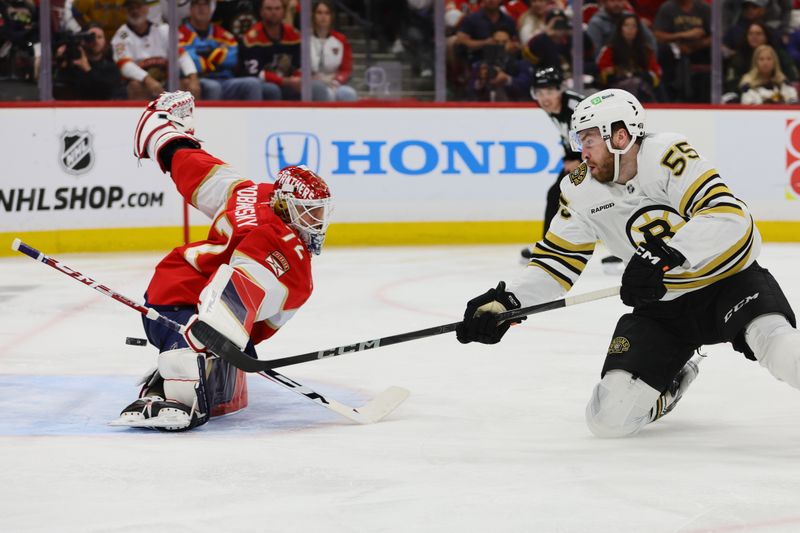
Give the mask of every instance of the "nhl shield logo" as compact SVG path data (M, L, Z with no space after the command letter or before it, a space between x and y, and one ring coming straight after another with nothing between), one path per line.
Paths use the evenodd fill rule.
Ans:
M59 161L62 167L67 173L75 175L86 173L92 168L94 161L94 155L92 143L92 134L88 131L76 130L63 133L61 137L60 148Z

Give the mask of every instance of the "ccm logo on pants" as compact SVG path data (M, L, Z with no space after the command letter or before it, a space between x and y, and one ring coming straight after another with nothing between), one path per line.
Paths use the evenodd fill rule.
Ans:
M748 296L744 299L738 303L731 309L727 312L724 318L724 322L727 323L734 313L740 310L744 306L748 303L758 298L759 293L755 293L754 295Z

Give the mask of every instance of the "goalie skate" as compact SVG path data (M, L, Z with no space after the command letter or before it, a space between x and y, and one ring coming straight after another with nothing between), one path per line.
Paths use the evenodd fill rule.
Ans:
M157 160L159 151L167 144L179 139L187 140L199 148L201 143L194 135L194 98L189 92L183 91L162 93L156 100L150 102L140 117L134 135L134 155L139 159L153 158Z
M199 421L194 409L173 400L165 400L158 396L148 396L137 400L124 409L120 414L119 418L110 422L110 426L157 429L167 431L182 431L197 426Z

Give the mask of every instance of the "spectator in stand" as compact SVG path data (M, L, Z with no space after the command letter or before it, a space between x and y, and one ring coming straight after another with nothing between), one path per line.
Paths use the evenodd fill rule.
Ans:
M501 11L499 7L502 0L481 0L481 7L473 13L464 16L456 31L455 37L449 40L447 52L448 62L448 81L450 85L450 89L457 98L469 97L469 84L473 76L473 66L482 60L484 48L496 45L493 36L496 31L504 31L512 36L512 41L518 44L516 28L513 19Z
M711 13L709 5L704 0L668 0L659 8L654 25L654 33L659 44L657 54L658 62L662 66L666 88L671 99L688 102L710 102L710 79Z
M462 21L456 35L456 43L462 52L458 55L465 55L470 65L482 59L482 52L485 47L495 45L494 35L496 31L504 31L510 35L514 41L517 37L516 26L513 20L499 9L500 0L482 0L481 8L476 12L465 17Z
M484 48L484 59L473 66L473 74L469 88L469 94L470 100L499 102L512 101L529 101L529 90L533 77L533 66L521 57L519 48L512 40L508 32L499 29L493 36L496 45Z
M545 20L550 7L550 0L530 0L530 4L528 10L517 20L517 25L520 42L524 44L529 42L533 37L547 29L547 24Z
M202 98L209 100L261 100L262 92L261 82L256 76L244 77L235 77L234 72L238 65L238 45L233 35L218 25L210 23L215 6L215 0L191 0L188 21L179 28L179 46L191 57L199 76Z
M411 65L413 75L422 78L429 78L433 77L434 59L434 11L433 0L405 0L407 4L406 15L401 33L401 37L407 60Z
M372 37L377 40L379 49L397 55L402 54L404 50L401 39L402 26L406 17L407 3L403 0L363 0L364 4L369 3L370 7L369 11L370 19L372 26Z
M34 55L33 44L39 42L39 14L32 0L0 0L0 76L5 77L28 80L33 78L33 59Z
M284 23L284 7L281 0L262 0L260 11L261 20L250 28L243 36L239 52L245 74L257 76L262 80L263 100L299 100L301 87L300 71L301 37L297 29Z
M35 51L34 47L39 45L38 12L33 2L29 0L0 0L0 78L22 82L14 92L19 91L19 97L27 98L35 93L32 82L36 76L34 65ZM30 83L30 87L22 86Z
M592 40L595 51L595 59L602 48L607 45L619 24L623 14L629 11L627 0L599 0L600 9L592 17L587 25L586 32ZM648 28L644 27L642 33L645 41L654 51L657 47L656 39L653 34Z
M479 8L478 0L446 0L445 7L445 21L446 31L448 35L454 35L461 22L466 15L476 12Z
M300 4L299 0L283 0L285 14L283 23L296 28L300 28L299 12L300 8Z
M68 0L64 7L68 9L65 15L67 26L74 30L75 23L82 28L87 28L89 24L93 22L99 25L104 32L107 41L111 41L115 33L126 21L126 11L123 0Z
M641 21L635 13L627 13L622 16L609 44L600 51L597 62L599 74L599 86L604 89L609 88L618 88L626 90L643 102L656 102L656 90L659 86L661 75L661 68L657 61L655 52L644 40Z
M749 105L774 104L798 104L798 94L795 88L786 82L786 77L783 73L775 50L770 45L761 45L754 51L751 70L743 76L740 87L741 103Z
M755 49L764 44L768 44L774 48L778 56L781 69L789 82L794 82L798 80L798 71L792 59L780 42L773 39L768 28L762 22L753 22L746 28L746 37L735 52L727 60L725 66L725 91L730 92L737 92L742 78L752 67L752 57Z
M782 40L790 33L790 29L792 6L792 0L724 0L722 8L722 27L726 32L725 41L729 48L735 49L739 41L732 43L728 45L727 31L742 20L764 22L774 33L773 37ZM739 33L739 40L744 38L743 29Z
M312 8L312 15L313 35L311 39L312 91L312 99L316 101L354 101L358 98L355 89L346 84L352 75L352 51L348 41L344 35L332 29L334 12L332 3L328 0L316 0Z
M249 29L259 21L259 12L260 4L253 0L223 0L218 2L212 20L218 23L240 40Z
M800 71L800 27L791 33L788 39L788 43L786 48L788 53L793 61L796 68Z
M57 68L54 78L54 95L56 99L95 100L107 100L124 98L126 96L119 70L111 57L110 48L100 25L92 22L82 37L68 37L66 43L58 47L55 56Z
M779 43L782 39L782 35L780 30L770 27L766 23L766 6L770 0L741 0L741 10L737 18L732 26L728 27L724 34L723 43L728 52L739 49L747 38L747 31L751 24L757 22L762 23L767 29L767 35L770 43Z
M651 29L657 12L659 8L664 2L666 0L629 0L634 12L640 17L641 22Z
M190 0L149 0L149 5L150 9L148 14L148 18L151 22L158 23L168 23L169 3L172 2L176 3L176 13L179 26L188 20L190 7Z
M501 9L507 14L518 24L520 17L528 10L529 6L530 0L505 0Z
M112 40L113 57L127 85L128 98L133 99L153 99L165 91L164 86L167 76L167 61L169 41L169 27L165 24L155 24L148 20L148 4L143 0L124 0L126 11L126 22L116 32ZM182 76L180 83L182 89L190 91L196 98L200 96L200 86L196 68L188 54L182 52L179 56L179 63Z
M536 34L527 44L523 50L523 57L533 65L536 70L543 69L550 67L562 73L564 78L572 77L571 64L571 25L564 11L557 9L550 9L547 14L545 20L546 24L544 30Z

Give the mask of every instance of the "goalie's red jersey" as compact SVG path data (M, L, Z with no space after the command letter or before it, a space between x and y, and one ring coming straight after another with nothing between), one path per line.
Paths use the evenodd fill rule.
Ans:
M251 340L256 344L274 334L309 297L313 289L309 254L299 236L275 214L269 204L273 188L272 184L253 182L240 176L221 161L201 150L185 149L176 152L172 162L172 178L185 200L212 218L213 223L206 240L194 242L174 249L158 264L147 291L147 301L154 305L197 305L201 290L222 264L229 263L264 289L265 295L251 334Z

